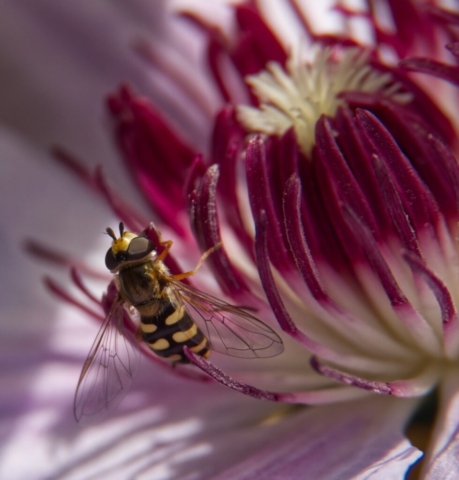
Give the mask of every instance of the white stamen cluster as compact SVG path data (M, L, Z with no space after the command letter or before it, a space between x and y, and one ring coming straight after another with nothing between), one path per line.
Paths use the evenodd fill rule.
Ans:
M302 153L309 155L315 142L315 125L322 114L334 116L338 107L345 102L338 96L344 91L358 91L370 93L379 92L400 103L408 103L411 99L411 94L401 91L400 85L394 82L391 75L374 70L368 63L368 54L357 48L350 48L340 51L338 59L335 51L328 48L316 52L313 62L307 64L292 56L287 60L286 72L278 62L267 63L267 69L259 74L246 77L246 81L252 88L253 93L260 101L260 108L238 106L238 119L248 130L273 135L281 135L293 125Z

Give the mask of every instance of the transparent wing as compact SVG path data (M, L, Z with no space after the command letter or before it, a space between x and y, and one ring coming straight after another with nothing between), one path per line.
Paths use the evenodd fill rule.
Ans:
M92 346L81 372L74 399L74 414L77 421L82 424L95 422L102 419L119 404L127 392L138 368L140 354L137 341L134 334L125 329L123 319L124 311L122 298L118 296L115 300L109 313L104 321Z
M230 356L245 358L265 358L279 355L283 350L283 343L279 336L268 326L242 308L229 304L177 280L170 279L169 283L178 303L184 304L187 311L198 325L211 344L211 349Z

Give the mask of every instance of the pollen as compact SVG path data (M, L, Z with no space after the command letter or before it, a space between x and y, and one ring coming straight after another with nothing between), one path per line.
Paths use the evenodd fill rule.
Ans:
M411 94L402 91L401 86L395 82L390 74L375 70L369 64L369 53L357 48L348 48L338 52L329 48L316 51L313 59L309 64L299 60L297 55L291 55L287 61L285 70L278 62L269 62L265 70L258 74L246 77L246 81L260 102L259 108L244 106L238 106L238 119L249 132L264 133L270 135L281 135L293 126L302 152L309 157L315 142L315 124L322 115L333 117L339 107L345 103L340 94L346 91L357 91L369 93L380 93L399 103L408 103L411 99Z

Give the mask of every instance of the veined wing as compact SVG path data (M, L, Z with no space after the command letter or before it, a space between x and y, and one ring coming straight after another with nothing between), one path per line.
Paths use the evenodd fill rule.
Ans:
M74 414L77 421L82 424L95 422L100 420L117 407L127 392L137 371L140 355L135 335L124 327L123 317L125 313L122 300L119 295L115 300L98 333L82 369L74 398Z
M242 308L230 304L188 285L176 280L171 279L169 283L177 302L184 304L187 311L202 330L211 344L211 349L230 356L245 358L265 358L275 356L283 352L283 343L279 336L268 326L256 317L252 315Z

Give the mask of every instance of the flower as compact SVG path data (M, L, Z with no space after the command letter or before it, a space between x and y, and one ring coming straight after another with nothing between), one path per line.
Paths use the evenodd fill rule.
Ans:
M259 307L260 297L252 282L258 275L270 306L281 328L305 348L302 352L289 345L293 358L289 373L295 372L294 363L308 357L313 370L332 381L318 385L306 365L297 390L286 393L275 377L264 379L270 387L260 390L233 378L202 359L192 355L193 362L223 384L255 397L295 403L326 403L370 392L398 397L418 398L438 387L449 391L459 355L458 331L455 295L457 257L458 191L458 168L454 153L456 131L432 94L428 96L412 78L400 68L383 53L388 45L399 58L422 51L430 55L440 48L441 36L430 13L407 1L405 6L421 19L424 37L410 30L406 10L391 10L401 35L385 34L374 15L369 17L377 42L363 47L348 38L307 34L319 43L308 60L284 48L272 33L254 5L234 7L239 36L225 37L223 32L194 14L189 15L207 34L209 67L227 105L216 117L210 151L193 162L193 148L184 153L184 141L166 128L162 114L125 87L109 99L112 113L119 120L116 135L127 163L152 205L168 225L182 235L187 226L180 221L185 203L182 194L167 194L185 183L192 229L203 252L223 240L223 248L208 260L223 291L239 302ZM424 471L435 473L443 461L433 453L443 433L436 433ZM163 182L161 157L170 160L167 168L177 173ZM453 400L448 395L438 415L447 416ZM352 18L358 13L341 7L341 12ZM242 96L247 104L232 107ZM224 249L237 243L239 249Z
M178 92L179 104L162 111L125 86L108 98L117 142L135 181L165 234L177 240L167 266L178 270L177 259L193 268L200 254L223 240L223 247L209 257L208 264L223 294L235 303L256 308L261 319L284 330L285 355L253 364L218 358L217 367L190 354L190 359L216 380L252 396L293 403L333 403L299 411L249 399L211 384L187 383L149 365L141 371L139 383L118 414L100 426L82 432L63 424L63 405L33 390L34 408L20 410L9 452L44 432L47 446L52 438L74 437L70 445L59 452L62 460L42 470L43 475L65 476L162 475L165 479L195 474L200 478L254 478L261 470L266 477L297 478L304 474L326 478L357 478L374 474L386 478L401 478L421 453L400 434L422 395L436 386L443 392L438 415L439 421L425 469L433 475L447 463L454 448L455 398L454 368L457 357L457 322L454 299L457 215L457 166L452 153L456 133L431 92L423 93L415 81L383 57L383 47L390 46L399 57L419 52L432 54L437 35L432 18L410 2L404 2L422 21L422 37L412 29L404 10L391 9L397 34L385 34L370 14L377 45L363 48L344 32L341 37L313 34L305 16L299 16L310 38L320 43L309 60L285 49L254 4L235 6L236 35L190 12L188 17L203 30L212 78L204 78L210 94L194 77L177 75L181 67L164 43L136 42L137 51L168 79L169 91ZM119 216L138 231L146 225L144 211L130 210L121 199L128 188L107 189L99 169L94 178L61 151L59 158L108 199ZM43 375L50 391L65 374L48 370L56 364L45 357ZM71 332L67 324L51 344L47 354L62 350ZM205 130L220 105L208 148ZM196 285L217 292L217 287L196 275ZM341 7L338 11L350 19L360 14ZM158 393L153 392L150 379L153 370ZM74 283L84 292L79 276L74 272ZM63 386L61 395L69 403L68 390ZM13 465L14 453L8 454L6 465ZM300 15L296 1L287 2ZM302 80L312 78L308 90ZM83 331L75 317L75 331ZM63 355L70 366L76 361ZM115 455L119 444L123 455Z

